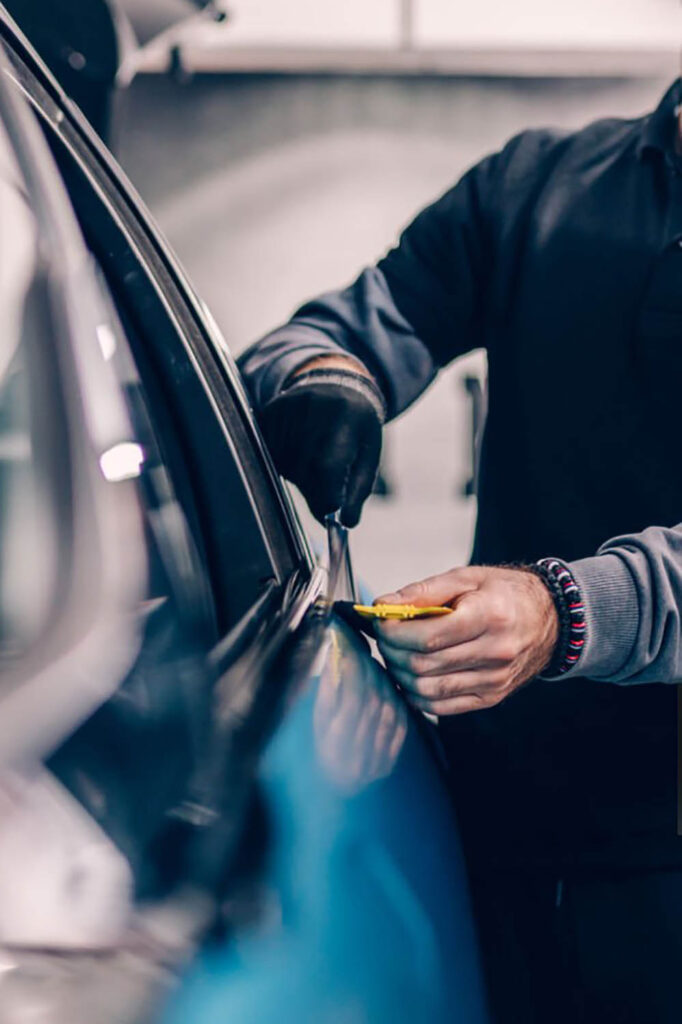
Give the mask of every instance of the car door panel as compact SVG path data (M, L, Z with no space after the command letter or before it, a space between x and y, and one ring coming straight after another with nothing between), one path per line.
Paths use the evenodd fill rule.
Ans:
M486 1019L464 868L453 813L422 722L408 708L361 638L334 616L330 619L318 607L301 626L292 652L269 670L272 685L290 694L288 710L267 742L256 776L270 837L254 903L260 907L236 932L231 943L209 951L192 970L164 1019L169 1024L190 1020L202 1024L234 1019L247 1024L273 1020L443 1021L457 1019L476 1024ZM290 675L290 686L282 685L281 676Z

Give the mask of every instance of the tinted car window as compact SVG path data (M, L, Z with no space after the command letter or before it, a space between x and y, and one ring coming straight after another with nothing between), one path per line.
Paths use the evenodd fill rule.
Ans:
M134 657L140 640L133 610L144 588L146 562L132 480L139 470L140 450L131 437L129 420L96 345L97 303L84 249L44 143L29 110L7 83L4 60L0 59L0 206L2 228L0 274L0 653L3 657L0 692L0 767L13 767L46 757L72 729L114 692L126 667Z
M50 480L40 467L44 445L45 413L40 377L47 369L37 351L41 335L49 339L51 327L45 304L40 301L41 275L37 226L26 200L25 191L4 130L0 123L0 345L0 651L4 658L24 651L44 630L56 593L59 546Z
M212 793L196 783L210 738L214 672L207 652L216 639L210 595L150 421L138 373L106 287L84 245L53 161L31 113L0 73L0 158L1 255L0 280L0 653L16 654L0 675L0 769L43 761L126 856L138 894L156 893L172 883L179 868L172 858L189 836L177 826L187 806L204 808Z
M68 121L43 87L15 55L14 68L37 108L87 241L105 277L136 361L163 454L211 580L220 632L228 632L274 583L282 584L295 569L309 569L301 538L291 524L281 491L235 390L237 380L227 371L224 352L219 352L206 332L206 322L196 313L196 302L173 263L119 183L116 171L93 142Z
M158 444L140 379L125 336L100 276L103 315L97 335L104 355L113 369L129 412L133 435L145 457L135 486L143 514L147 569L146 594L138 611L143 627L138 657L121 679L118 692L65 741L49 761L49 767L114 840L132 868L138 897L155 896L176 882L178 846L187 839L176 827L187 806L201 803L194 786L211 733L212 694L215 678L207 653L216 639L214 607L201 562Z

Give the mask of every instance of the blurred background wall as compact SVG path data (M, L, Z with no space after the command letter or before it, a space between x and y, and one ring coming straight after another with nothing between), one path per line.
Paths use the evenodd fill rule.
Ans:
M349 282L361 267L381 255L418 208L449 186L470 164L528 126L575 127L600 116L635 116L652 108L678 69L682 25L678 0L572 0L572 4L551 4L539 0L277 0L227 0L228 18L219 24L198 18L151 41L137 57L140 69L127 94L117 153L169 238L222 329L234 354L289 315L306 296ZM446 370L424 399L388 428L384 470L390 494L372 498L351 543L358 570L373 590L386 589L467 560L475 515L475 497L464 495L471 472L471 405L463 379L486 375L483 354L477 351Z

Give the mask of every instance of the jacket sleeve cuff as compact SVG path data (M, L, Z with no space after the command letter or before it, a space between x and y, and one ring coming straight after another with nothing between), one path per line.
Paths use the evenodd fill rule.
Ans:
M325 356L339 356L348 357L348 353L320 331L303 325L288 325L273 332L260 342L244 352L237 361L257 410L262 408L279 394L290 377L300 366L314 358Z
M312 382L347 388L362 396L373 408L379 422L383 425L386 419L386 405L382 392L374 380L361 372L359 366L357 372L350 367L346 368L333 367L328 369L322 364L312 370L304 370L298 374L294 373L284 384L283 389L287 392L303 387Z
M586 641L578 664L560 677L563 680L570 676L581 676L599 680L607 680L618 673L629 659L637 638L640 622L639 605L634 578L623 560L616 554L604 554L566 563L580 590L585 607Z

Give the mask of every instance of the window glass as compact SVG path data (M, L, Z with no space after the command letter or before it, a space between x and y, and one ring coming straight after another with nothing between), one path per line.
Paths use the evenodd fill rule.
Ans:
M42 387L48 366L41 364L39 346L52 330L40 265L37 229L5 130L0 123L0 327L0 654L5 657L22 652L37 636L45 624L55 597L59 547L50 474L42 459L47 412Z
M200 313L195 298L123 182L69 118L64 116L17 54L10 52L14 77L31 97L65 184L86 241L104 277L134 359L158 445L210 581L219 633L226 634L275 583L282 584L296 569L308 570L304 549L288 515L280 487L270 470L224 355Z
M176 491L162 452L157 429L152 422L147 395L130 348L129 342L100 266L95 264L95 274L102 302L103 319L97 332L103 353L113 369L124 397L136 440L144 453L144 467L139 478L140 497L146 514L150 563L149 598L166 597L170 591L185 628L190 627L196 639L215 643L215 612L203 560L197 545L196 533L190 530L185 512L177 499Z

